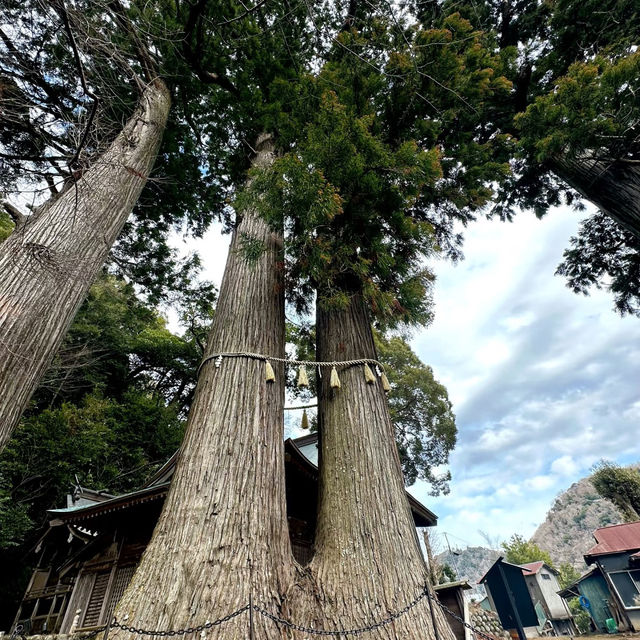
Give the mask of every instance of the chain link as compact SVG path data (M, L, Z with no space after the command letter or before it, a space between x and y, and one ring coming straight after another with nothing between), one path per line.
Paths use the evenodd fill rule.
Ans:
M138 628L124 624L119 623L115 618L110 627L120 629L123 631L133 633L139 635L143 635L156 637L177 636L182 636L200 632L225 623L249 610L251 605L247 604L235 611L227 615L213 621L209 621L196 627L192 627L175 630L147 630Z
M456 620L471 631L477 636L481 636L487 640L496 640L496 638L480 630L475 628L473 625L466 621L445 605L440 602L436 597L429 593L428 597L437 604L440 609L451 617Z
M392 614L385 619L367 626L353 629L333 630L323 630L302 626L274 615L258 606L254 605L253 608L256 612L269 619L288 628L313 635L326 636L357 635L373 631L389 624L399 618L417 605L422 600L429 595L426 587L422 593L402 609Z
M227 615L213 621L209 621L198 626L175 630L147 630L120 623L115 619L109 627L139 635L157 637L163 637L184 636L196 633L221 625L246 612L251 610L272 621L287 628L312 635L337 637L345 635L351 635L355 636L374 631L391 623L404 615L420 603L423 599L427 598L434 602L442 611L478 636L488 640L496 640L496 638L476 628L442 603L425 587L421 593L404 607L386 618L366 626L351 629L329 630L306 627L275 615L257 605L248 604ZM11 640L22 636L22 626L18 625L11 636ZM108 627L107 624L82 640L88 640Z

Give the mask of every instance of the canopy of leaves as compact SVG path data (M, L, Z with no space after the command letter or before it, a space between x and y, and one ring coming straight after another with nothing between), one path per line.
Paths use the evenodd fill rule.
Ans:
M200 361L207 323L211 316L211 306L206 304L206 298L199 301L199 305L185 308L183 322L190 325L184 336L178 337L167 329L165 320L155 310L136 296L132 285L106 274L93 285L87 298L77 315L52 365L45 375L33 402L35 409L56 406L64 401L78 403L85 394L98 388L105 396L119 400L133 386L142 391L157 394L182 414L186 412L195 384L194 373Z
M452 478L449 471L437 471L448 462L449 455L456 443L457 431L452 406L445 387L435 379L431 367L424 365L403 339L399 337L386 338L376 331L376 347L380 361L384 364L391 386L388 398L390 411L406 484L411 485L418 479L427 481L430 485L432 495L449 492L448 482Z
M284 153L268 171L257 173L246 191L235 202L239 210L256 205L274 225L285 227L290 295L301 312L317 290L321 305L341 307L353 291L363 292L378 322L386 324L429 322L430 315L428 291L432 277L424 267L424 258L441 248L456 256L458 240L450 230L454 217L465 222L492 198L491 182L508 173L508 165L494 159L509 142L507 137L484 135L483 124L497 96L508 93L511 84L500 74L501 60L490 55L481 35L455 13L427 29L402 25L384 13L374 12L337 36L335 51L318 72L274 83L272 93L279 101L271 106L272 124Z
M605 286L613 293L616 310L622 314L640 315L640 240L633 234L623 229L609 217L600 212L584 220L580 227L578 235L570 238L570 247L564 251L562 263L558 267L556 273L565 277L568 285L573 291L587 295L591 287L600 288Z
M527 540L522 536L518 534L513 534L508 541L502 543L501 546L505 553L505 558L508 562L519 565L533 562L542 561L553 568L553 562L549 554L541 549L536 543Z
M626 467L621 467L613 463L603 461L594 467L594 472L591 478L591 482L601 496L611 501L621 512L626 523L640 520L640 473L637 469Z
M453 6L476 26L494 35L501 54L508 62L505 72L515 87L510 100L493 125L518 137L518 146L511 162L513 170L511 177L502 183L495 212L506 218L513 216L516 206L532 209L540 217L551 207L564 203L580 206L578 194L554 174L554 164L560 156L579 162L586 159L603 161L605 167L613 163L625 163L631 167L638 162L640 151L639 135L640 109L637 97L640 86L640 59L636 47L640 30L640 12L635 0L555 0L551 2L531 2L524 0L485 0L481 2L444 3L444 7ZM602 270L598 254L597 237L588 232L592 222L586 221L577 240L583 247L592 244L591 249L580 253L582 264L577 266L578 253L571 255L572 265L582 272L579 289L583 292L596 285L609 286L608 273ZM632 270L623 283L621 274L614 276L613 291L618 311L637 313L638 300L634 292L639 286L636 273ZM615 266L624 269L625 252L621 251ZM568 273L572 289L576 289L576 279Z

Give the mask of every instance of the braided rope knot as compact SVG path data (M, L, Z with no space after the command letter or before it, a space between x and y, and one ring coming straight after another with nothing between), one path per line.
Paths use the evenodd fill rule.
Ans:
M200 363L197 373L199 375L204 365L210 361L216 361L216 366L219 366L223 358L246 358L260 360L266 362L275 362L295 366L328 367L346 369L354 366L363 365L373 365L379 368L383 373L385 370L384 366L380 361L369 358L365 358L337 361L323 361L301 360L291 359L250 352L218 352L206 356Z

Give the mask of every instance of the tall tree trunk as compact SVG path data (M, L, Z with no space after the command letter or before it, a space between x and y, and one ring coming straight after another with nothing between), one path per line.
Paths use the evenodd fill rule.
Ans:
M320 468L319 510L314 557L309 567L309 585L291 593L289 609L296 618L304 616L307 623L323 628L360 627L382 619L404 607L429 584L429 574L421 553L415 527L405 493L400 462L386 400L380 381L370 385L366 383L362 365L340 371L341 389L331 389L329 374L322 375L319 390ZM316 324L317 360L338 361L362 358L376 358L373 336L365 304L360 295L354 295L345 310L326 310L318 303ZM366 637L392 639L422 638L448 640L452 638L450 629L437 607L432 608L425 598L414 608L391 624L371 633ZM434 634L434 618L438 628Z
M164 84L158 80L146 87L135 112L116 139L79 180L36 214L27 218L0 246L0 450L4 447L52 359L87 292L105 261L112 246L136 202L153 166L169 112L170 96Z
M283 429L284 379L283 365L274 365L276 382L265 381L265 362L244 358L225 358L218 369L211 360L204 366L199 379L171 488L151 541L132 580L116 610L116 617L144 628L167 629L197 625L225 615L246 605L251 594L256 602L276 613L280 604L281 594L292 579L293 563L288 533L285 499ZM246 351L284 357L283 238L273 233L255 212L247 211L234 232L205 356L220 352ZM206 638L221 637L230 640L249 637L247 613L208 632ZM273 142L263 136L253 166L265 166L273 161ZM279 636L273 624L261 617L255 617L255 633L258 638ZM245 249L260 242L264 249L258 258ZM111 639L127 636L119 630Z
M553 171L573 188L623 227L640 238L640 164L634 164L620 160L609 161L591 158L586 156L573 158L566 156L557 158L551 165Z

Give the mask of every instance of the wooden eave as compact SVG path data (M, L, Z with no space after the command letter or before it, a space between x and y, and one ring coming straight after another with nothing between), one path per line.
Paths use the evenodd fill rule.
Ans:
M103 502L73 509L54 509L47 512L53 517L50 522L50 526L57 526L63 524L81 522L95 518L99 516L160 499L165 497L169 488L169 481L161 484L157 484L146 488L110 499Z
M47 512L53 517L49 525L54 526L62 524L84 522L103 515L164 498L168 491L179 453L177 451L152 477L143 488L137 491L111 498L95 504L69 509L54 509ZM317 434L311 434L299 439L287 439L284 444L286 462L295 466L298 470L314 480L318 480L318 467L303 454L298 445L305 445L314 443L317 439ZM436 526L438 517L409 493L405 492L413 515L416 526Z

